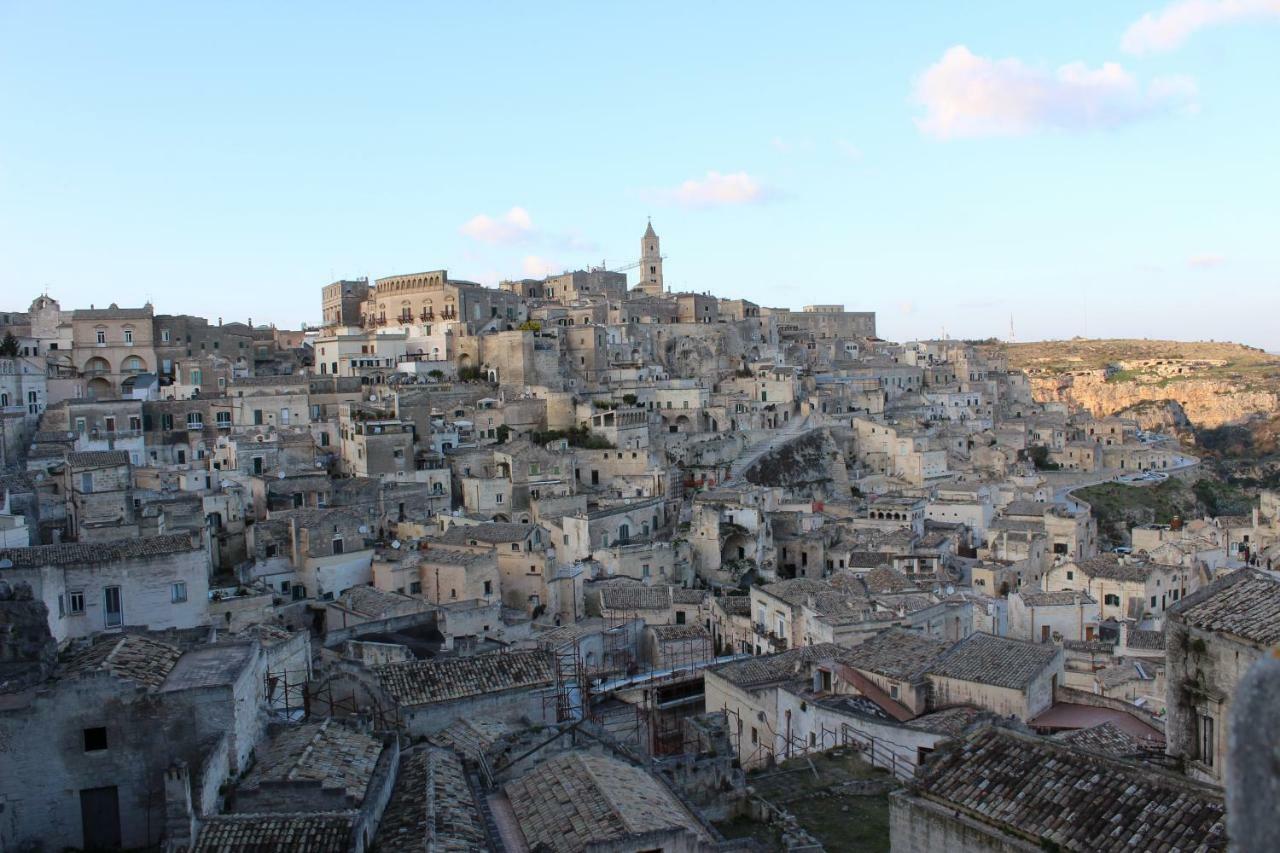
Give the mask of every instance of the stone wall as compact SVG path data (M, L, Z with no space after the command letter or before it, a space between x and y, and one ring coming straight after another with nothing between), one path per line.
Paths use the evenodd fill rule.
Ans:
M994 828L983 825L915 796L905 790L890 796L890 838L892 853L936 853L941 850L950 853L1027 853L1041 850L1040 846L1001 833Z

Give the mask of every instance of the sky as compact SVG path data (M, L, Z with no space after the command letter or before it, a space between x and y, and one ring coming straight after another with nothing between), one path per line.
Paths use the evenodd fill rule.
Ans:
M296 326L320 321L320 287L335 279L447 269L452 277L488 282L637 260L647 217L661 236L668 286L787 307L829 302L878 313L880 335L895 340L936 337L1050 339L1077 336L1235 340L1280 351L1280 0L1208 0L1006 3L326 3L0 2L0 309L21 310L45 290L67 308L152 302L157 311Z

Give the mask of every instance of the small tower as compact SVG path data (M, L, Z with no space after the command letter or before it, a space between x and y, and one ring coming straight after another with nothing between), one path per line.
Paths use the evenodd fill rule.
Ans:
M643 236L640 269L641 275L638 287L646 293L652 295L660 295L664 292L662 262L659 239L650 221Z

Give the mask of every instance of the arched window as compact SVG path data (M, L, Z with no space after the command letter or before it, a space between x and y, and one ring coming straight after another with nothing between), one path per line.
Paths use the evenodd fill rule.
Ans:
M133 374L141 373L145 371L145 365L141 358L137 356L129 356L122 362L122 372Z

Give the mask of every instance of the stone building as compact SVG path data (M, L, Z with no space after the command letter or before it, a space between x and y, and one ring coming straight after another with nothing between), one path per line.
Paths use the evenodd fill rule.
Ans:
M175 762L194 769L196 785L187 793L193 807L205 813L217 810L223 783L249 766L251 753L265 729L266 656L254 639L198 645L187 650L148 635L109 633L66 651L51 678L39 687L0 694L0 742L7 744L4 773L0 773L0 798L5 804L5 820L0 823L0 845L15 850L33 843L60 849L132 849L156 846L166 833L166 773Z
M71 314L73 365L85 379L87 395L99 399L108 399L128 395L136 377L144 373L157 371L157 361L154 345L154 313L150 304L138 309L120 308L113 303L108 309L80 309Z
M353 280L341 280L325 286L322 290L322 306L323 322L326 327L360 325L363 318L364 305L369 295L369 285L367 277Z
M0 568L0 580L29 583L36 597L49 607L50 630L55 640L90 636L101 631L135 627L156 629L197 627L208 623L209 556L198 531L107 542L45 545L0 550L0 561L9 560L10 568Z
M924 768L916 782L891 796L890 835L892 850L904 853L931 853L942 850L970 853L1009 853L1050 849L1067 851L1196 850L1208 853L1228 850L1222 793L1164 770L988 725L942 749Z
M1231 573L1172 605L1166 616L1167 752L1186 761L1188 776L1221 785L1228 777L1231 709L1241 680L1252 664L1280 644L1280 582L1268 574L1244 568Z
M705 853L718 849L711 836L694 814L660 780L645 770L614 756L592 752L575 752L548 759L502 788L515 819L514 826L508 825L504 831L513 837L503 839L510 849L524 848L562 853L581 851L647 851L654 850Z
M523 719L542 721L546 710L545 695L553 688L555 677L551 654L544 651L510 651L472 656L380 664L352 672L351 681L361 684L382 708L396 708L400 726L411 736L431 735L459 720L483 717L513 721Z
M650 296L662 296L665 292L663 277L663 258L660 247L660 239L649 222L641 241L640 276L636 289Z

